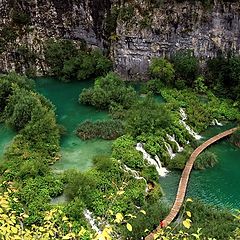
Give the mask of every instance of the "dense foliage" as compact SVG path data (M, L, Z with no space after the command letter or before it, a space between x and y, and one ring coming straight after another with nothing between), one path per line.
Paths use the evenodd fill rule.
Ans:
M51 103L46 99L32 90L32 82L26 78L13 74L0 76L1 94L1 120L17 131L17 134L6 151L0 166L1 175L3 180L7 180L16 181L20 190L20 198L23 204L27 206L31 216L28 220L29 222L36 222L41 221L42 217L41 211L48 209L48 203L50 198L59 194L62 190L62 186L58 179L50 174L49 165L59 159L59 131L56 123L54 109Z
M221 121L232 120L236 120L240 118L240 114L238 108L233 106L233 101L226 99L220 99L216 97L210 92L205 95L198 95L193 91L189 89L182 90L172 89L160 89L162 95L167 102L172 103L175 109L179 109L179 107L185 108L187 115L187 122L195 131L199 132L207 128L211 124L214 119L217 119Z
M80 102L86 104L94 106L97 108L102 109L108 109L112 106L120 105L121 106L125 109L127 109L131 107L134 102L136 98L136 94L135 90L131 87L126 86L124 82L117 74L113 73L108 73L107 76L96 79L93 88L85 89L84 89L80 95Z
M29 216L24 219L25 230L21 234L29 234L29 239L41 236L51 238L77 239L86 233L83 239L94 239L87 230L81 231L81 226L88 227L84 215L85 211L89 210L98 220L98 227L106 233L105 239L111 239L109 232L112 232L112 237L117 239L121 234L124 238L141 239L151 229L159 224L159 217L163 218L166 214L168 209L159 201L162 195L162 191L159 182L159 175L156 168L143 159L143 154L136 150L137 143L141 142L145 150L153 157L157 155L163 165L173 169L182 169L192 151L197 145L192 134L184 127L183 120L196 132L204 130L215 118L220 121L240 119L239 112L233 101L216 98L208 89L209 85L203 76L199 76L198 60L189 52L175 55L171 63L165 59L154 59L150 68L150 75L155 78L148 84L147 89L155 93L161 93L167 103L162 104L149 94L140 98L132 87L128 86L117 74L109 73L103 77L96 79L94 87L83 91L80 96L80 101L101 109L107 109L113 116L114 120L92 122L86 121L79 126L77 133L83 140L94 138L115 139L111 156L98 156L93 159L93 168L85 172L70 170L58 175L50 171L49 164L59 159L59 129L56 123L53 104L33 90L32 82L26 78L12 74L0 76L0 119L17 132L16 136L5 154L0 166L1 179L13 181L18 191L11 193L13 197L19 199L12 205L17 215L25 209ZM66 81L73 79L83 79L103 75L110 69L109 62L98 52L78 50L70 41L50 42L49 49L45 52L54 74L60 76ZM238 225L232 224L232 216L197 205L190 210L194 213L203 212L193 216L198 227L204 227L204 236L215 237L217 232L221 239L227 239ZM192 232L184 233L176 227L169 232L163 230L159 235L160 240L165 236L171 239L186 239L199 236L203 233L194 227ZM214 165L216 161L215 155L207 152L200 155L195 164L195 168L202 169ZM67 199L60 211L51 209L50 199L64 193ZM166 84L170 87L175 86L180 89L186 86L193 87L193 91L189 89L180 90L166 88ZM238 79L237 73L232 68L230 74L233 79ZM211 219L211 230L207 229L205 218ZM181 227L190 227L190 222L187 218ZM15 213L6 207L7 214L13 217ZM230 64L238 69L236 59ZM187 118L183 119L181 110L186 112ZM20 234L18 225L14 230L15 234ZM236 143L239 131L232 138ZM109 223L114 226L108 229L104 226ZM185 148L182 152L178 154L180 146ZM54 223L49 221L53 218ZM191 141L190 145L186 144Z
M201 227L201 235L200 239L209 239L207 238L213 239L213 238L221 240L229 239L233 238L234 239L238 239L234 232L239 223L235 219L234 221L234 217L228 210L224 210L215 206L208 205L196 200L195 199L192 203L187 202L186 208L193 214L191 219L193 223L191 227L189 232L196 232Z
M51 68L52 74L58 77L63 81L84 80L95 77L104 75L111 70L112 66L112 62L104 56L100 50L91 50L87 49L85 45L80 46L80 49L76 47L73 41L68 40L64 40L56 41L50 40L46 43L45 50L45 57L47 62Z
M240 57L238 56L231 56L227 57L227 58L220 55L216 58L209 60L207 64L208 76L208 83L207 83L217 94L221 96L223 95L234 100L238 99L239 101L240 97L240 73L239 75L240 67Z
M172 64L170 62L163 58L153 58L149 67L150 75L153 79L158 79L166 85L172 85L172 82L174 78L175 71Z
M96 138L101 138L107 140L111 140L115 139L124 134L124 129L122 121L116 120L109 120L92 122L88 120L87 120L80 124L80 125L77 129L77 134L80 138L84 140Z

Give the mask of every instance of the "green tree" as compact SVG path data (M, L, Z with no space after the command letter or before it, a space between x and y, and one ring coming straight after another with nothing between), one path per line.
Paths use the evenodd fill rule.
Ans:
M181 86L182 88L182 83L186 85L187 86L192 87L195 79L196 79L197 76L199 71L199 64L198 60L194 55L192 51L188 50L189 51L180 51L175 54L172 58L172 62L173 62L176 75L176 83L175 81L176 86Z
M126 85L122 79L116 74L111 72L112 73L108 73L105 77L97 78L95 81L94 86L93 88L85 89L82 92L79 99L81 103L92 105L100 109L110 109L108 108L112 105L118 104L116 105L122 105L124 109L129 109L136 99L136 94L135 90L131 87L126 86Z
M146 97L146 98L131 107L131 108L128 112L126 118L126 131L132 135L137 136L146 133L144 134L154 133L158 130L160 129L164 129L170 126L172 121L171 115L170 113L165 106L162 105L157 103L152 97Z
M153 78L158 79L164 83L168 85L172 85L172 81L173 81L175 75L175 71L172 64L166 59L162 58L153 58L151 62L149 67L150 75Z

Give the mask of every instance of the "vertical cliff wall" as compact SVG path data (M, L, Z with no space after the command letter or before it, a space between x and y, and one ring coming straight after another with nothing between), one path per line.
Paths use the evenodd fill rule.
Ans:
M232 0L205 0L199 1L167 0L40 0L0 0L0 72L15 70L21 72L30 71L44 73L47 68L44 60L43 51L44 42L50 38L57 38L72 39L77 42L85 41L88 45L104 49L111 53L117 71L128 78L142 77L147 70L150 59L154 56L168 56L181 49L192 49L196 55L203 59L215 56L220 52L226 53L230 51L239 54L240 34L240 2Z
M105 17L110 10L111 6L110 0L0 0L0 71L7 71L14 70L24 72L26 68L34 70L40 73L45 71L47 67L44 62L43 55L43 43L50 38L74 39L76 42L85 40L89 46L96 46L101 48L106 47L107 43L105 39L103 27Z
M142 1L136 1L125 3L125 7L128 11L129 15L127 21L119 19L116 31L117 36L117 40L114 44L112 49L114 54L116 67L121 74L126 75L130 78L135 77L146 72L151 58L155 56L169 56L177 51L181 49L192 49L196 55L203 59L205 59L216 56L220 52L227 54L230 51L239 54L240 42L240 3L237 1L217 1L207 4L197 1L184 1L180 4L173 1L160 2L157 7Z

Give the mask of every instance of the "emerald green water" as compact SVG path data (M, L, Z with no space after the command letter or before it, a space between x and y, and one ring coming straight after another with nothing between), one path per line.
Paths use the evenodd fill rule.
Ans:
M92 81L65 83L49 78L40 78L36 80L36 89L53 103L56 107L57 121L65 127L67 131L66 135L63 136L61 140L61 152L62 158L54 164L53 168L57 170L74 169L85 170L92 166L91 160L93 156L100 154L109 154L111 151L111 141L99 140L93 140L83 141L75 135L75 131L78 125L83 121L87 119L93 120L104 119L108 118L107 113L98 111L95 108L83 105L78 103L78 97L83 88L89 88L93 83Z
M191 174L187 192L187 196L197 198L207 203L224 207L231 209L240 209L240 149L230 144L228 140L222 140L208 148L217 155L219 162L215 167L208 169L200 171L193 170ZM161 178L160 182L165 193L165 197L169 202L173 202L177 190L178 184L180 178L181 172L172 171L165 179ZM204 137L201 141L204 141L220 132L221 132L232 127L228 125L224 127L210 127L207 131L203 133Z
M61 150L62 158L57 163L53 165L54 169L60 171L67 169L73 169L86 170L92 166L92 157L98 154L109 154L111 151L111 141L98 140L82 141L75 135L75 131L79 123L87 119L95 120L108 118L107 112L100 112L91 107L82 105L78 103L78 97L83 88L87 88L93 84L91 81L85 82L64 83L50 78L41 78L36 80L36 87L38 91L52 101L56 107L56 111L58 123L64 125L67 130L67 134L61 140ZM195 197L209 203L226 207L231 209L236 208L240 209L240 149L233 146L226 140L217 143L210 148L218 157L219 163L213 168L202 171L193 171L191 175L187 195L190 197ZM168 176L159 180L165 193L165 199L169 202L174 200L181 172L174 171L168 174ZM0 159L5 149L15 135L16 134L2 124L0 124ZM200 141L204 141L214 135L227 129L233 127L230 125L223 127L212 127L202 134L205 137Z
M10 143L15 134L11 129L7 128L4 124L0 124L0 158L2 157L5 150Z

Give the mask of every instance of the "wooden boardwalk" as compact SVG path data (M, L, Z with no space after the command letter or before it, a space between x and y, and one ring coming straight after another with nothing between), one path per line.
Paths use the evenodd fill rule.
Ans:
M179 184L177 193L175 201L171 209L169 214L167 216L162 222L162 226L159 225L156 229L147 236L146 235L145 240L153 240L154 238L154 233L155 233L161 229L161 227L167 227L175 218L179 212L184 200L188 183L189 177L195 160L200 153L210 145L223 138L229 135L230 135L238 129L239 128L232 128L217 135L211 138L202 144L197 148L194 151L187 162L183 171L182 174Z

